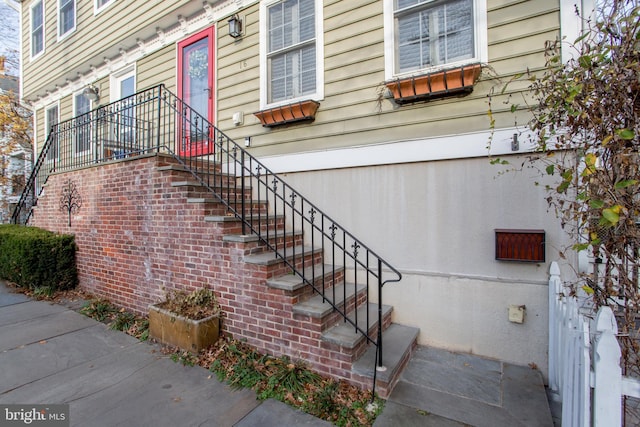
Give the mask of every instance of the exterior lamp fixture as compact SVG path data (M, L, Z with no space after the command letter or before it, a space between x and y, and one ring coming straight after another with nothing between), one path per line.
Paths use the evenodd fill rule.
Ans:
M234 15L228 20L229 28L229 35L234 38L239 38L242 34L242 20L237 16L239 15Z
M82 93L85 98L95 103L98 102L99 98L99 91L97 87L95 86L90 85L85 88Z

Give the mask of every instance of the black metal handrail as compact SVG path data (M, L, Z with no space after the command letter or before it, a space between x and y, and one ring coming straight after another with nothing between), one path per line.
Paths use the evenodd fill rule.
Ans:
M289 185L246 150L214 126L204 117L163 86L159 85L54 126L44 147L13 217L15 222L19 219L24 200L36 200L39 186L49 174L128 156L154 152L171 154L234 215L242 221L242 234L255 234L290 268L348 323L369 342L377 347L376 366L382 366L382 288L387 283L401 281L402 274L343 227ZM324 277L330 276L335 286L335 278L342 273L344 277L342 304L336 304L336 286L325 287ZM368 308L370 286L377 286L377 316L371 318ZM367 309L363 319L358 316L358 287L366 288L363 301ZM350 316L347 304L347 285L354 288L355 308ZM274 225L283 216L288 234ZM320 248L324 261L318 265L314 256ZM372 336L370 331L377 320L377 334ZM303 235L303 245L296 238ZM51 165L41 173L42 166ZM78 151L88 146L92 149ZM47 157L54 161L41 160ZM252 197L247 198L250 189Z

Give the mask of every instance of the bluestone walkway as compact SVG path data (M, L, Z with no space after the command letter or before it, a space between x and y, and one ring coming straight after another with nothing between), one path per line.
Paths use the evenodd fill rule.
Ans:
M420 426L452 426L469 425L483 427L518 427L531 426L552 427L553 423L544 385L539 371L494 360L427 347L418 347L387 402L383 413L377 419L373 427Z
M275 400L259 401L252 390L234 390L219 382L205 368L185 367L161 354L158 346L145 343L84 316L65 306L31 300L20 294L12 293L0 280L0 404L69 404L71 426L96 427L127 426L144 427L235 426L239 427L326 426L332 425ZM551 417L540 375L537 371L490 360L423 347L419 347L373 427L428 426L552 426Z
M259 401L252 390L233 390L220 382L205 369L198 367L186 367L174 362L159 352L157 346L142 342L121 332L111 330L106 326L60 305L30 300L21 294L10 293L0 281L0 404L70 404L70 426L105 427L118 426L137 427L212 426L263 427L300 426L331 426L331 424L275 400Z

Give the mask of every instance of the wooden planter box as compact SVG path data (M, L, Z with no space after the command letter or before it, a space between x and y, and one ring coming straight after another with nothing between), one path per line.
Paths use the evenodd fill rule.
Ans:
M394 97L395 102L399 104L414 102L452 95L470 93L473 89L474 85L480 74L481 70L481 64L473 64L427 74L400 79L385 83L386 87L390 90Z
M310 122L314 120L316 112L320 104L318 102L311 100L306 100L285 105L257 112L253 114L259 119L263 126L267 127L271 127L304 121Z
M220 319L219 315L213 316L199 320L190 319L183 317L159 307L156 305L151 305L149 311L149 333L151 337L156 339L163 343L179 347L182 349L195 352L208 347L218 340L220 332Z

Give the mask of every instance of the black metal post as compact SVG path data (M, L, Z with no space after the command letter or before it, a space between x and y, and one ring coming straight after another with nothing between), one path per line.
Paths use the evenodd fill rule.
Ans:
M383 362L382 358L383 354L382 349L383 349L382 340L382 286L383 283L382 278L382 260L378 258L378 338L377 336L378 345L377 347L379 355L378 356L378 368L383 368Z

